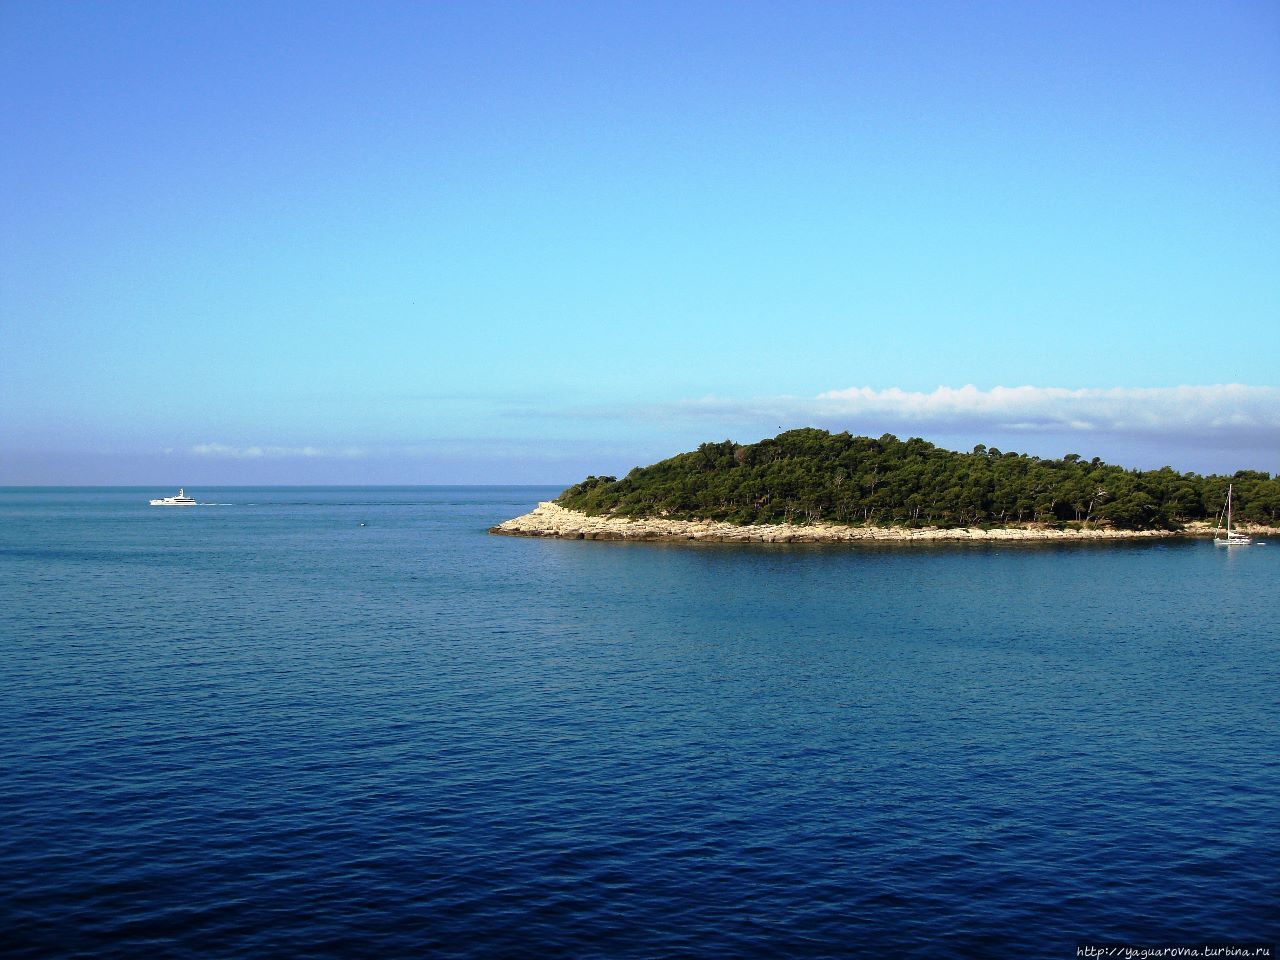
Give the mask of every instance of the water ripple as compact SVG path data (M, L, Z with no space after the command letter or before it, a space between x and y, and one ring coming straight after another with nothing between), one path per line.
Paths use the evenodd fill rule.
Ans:
M6 493L0 499L0 814L0 924L8 954L19 957L404 956L1070 956L1083 940L1280 940L1280 808L1275 597L1280 551L1230 557L1197 544L1105 549L724 549L486 538L485 526L522 510L545 490L223 491L231 506L189 517L155 517L128 492Z

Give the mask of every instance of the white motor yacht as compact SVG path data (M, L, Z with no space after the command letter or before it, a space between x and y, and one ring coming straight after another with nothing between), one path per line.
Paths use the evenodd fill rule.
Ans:
M185 495L184 489L181 488L176 496L154 499L150 499L150 505L157 506L193 506L197 505L197 501L193 498L189 497Z

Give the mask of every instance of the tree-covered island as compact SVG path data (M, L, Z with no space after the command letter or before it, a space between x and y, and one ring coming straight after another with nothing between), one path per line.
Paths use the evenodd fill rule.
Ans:
M1008 527L1026 525L1108 527L1123 530L1175 529L1184 523L1217 519L1232 483L1235 522L1280 525L1280 477L1242 469L1231 476L1184 474L1167 467L1144 471L1127 469L1071 454L1054 461L979 445L969 454L942 449L918 437L903 441L888 434L875 439L805 427L746 446L729 441L707 444L647 467L638 467L622 478L592 476L562 492L556 504L592 516L725 521L734 524L814 523L918 527Z

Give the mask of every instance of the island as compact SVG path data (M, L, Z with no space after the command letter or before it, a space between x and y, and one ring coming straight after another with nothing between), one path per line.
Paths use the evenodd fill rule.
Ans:
M590 476L529 513L489 528L492 534L576 539L697 540L724 542L814 542L980 540L1109 540L1213 534L1231 485L1236 527L1254 533L1280 532L1280 477L1245 469L1228 476L1177 472L1169 466L1154 470L1128 469L1070 453L1056 461L979 445L967 453L948 450L916 437L903 441L889 434L873 438L803 427L753 444L709 443L647 467L637 467L624 477Z

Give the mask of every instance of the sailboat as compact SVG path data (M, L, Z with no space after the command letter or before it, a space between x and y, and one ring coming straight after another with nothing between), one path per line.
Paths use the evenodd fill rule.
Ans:
M1251 538L1242 534L1232 532L1231 526L1232 522L1232 493L1233 485L1229 484L1226 505L1224 511L1226 518L1226 538L1219 536L1221 529L1221 515L1218 529L1215 533L1214 543L1220 546L1247 545L1252 543Z

